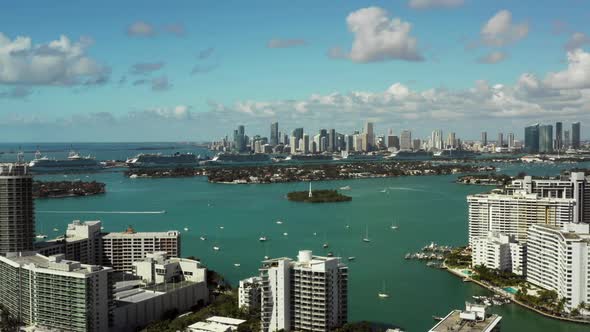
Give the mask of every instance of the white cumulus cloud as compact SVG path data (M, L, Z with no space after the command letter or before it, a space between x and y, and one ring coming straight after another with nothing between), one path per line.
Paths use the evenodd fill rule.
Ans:
M571 51L582 47L582 46L590 44L590 37L588 37L585 33L579 32L575 32L566 43L564 46L564 48Z
M506 10L501 10L488 20L481 30L480 35L483 43L489 46L504 46L518 41L524 38L528 35L529 29L527 22L517 24L512 22L512 15L510 11Z
M349 29L354 35L354 39L350 53L345 54L337 48L331 50L327 53L334 57L348 58L354 62L363 63L391 60L422 61L423 57L418 48L418 42L416 38L410 35L412 27L410 23L403 21L399 18L390 18L387 11L378 7L369 7L360 9L349 14L346 20Z
M552 88L565 89L590 89L590 54L581 49L577 49L568 52L567 59L568 57L568 67L562 71L549 73L545 79L545 83Z
M48 43L34 45L30 37L19 36L12 40L0 31L0 84L54 85L60 85L97 84L106 82L110 73L110 68L99 63L86 54L86 50L93 42L88 38L82 38L78 41L71 41L67 36L63 35L58 39Z

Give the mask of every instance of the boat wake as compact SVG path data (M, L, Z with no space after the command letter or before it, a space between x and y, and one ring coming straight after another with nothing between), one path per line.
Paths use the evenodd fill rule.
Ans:
M422 192L429 192L426 190L419 189L404 187L388 187L388 189L393 190L411 191Z
M165 210L157 211L53 211L49 210L51 211L35 211L38 213L61 214L165 214L166 212Z

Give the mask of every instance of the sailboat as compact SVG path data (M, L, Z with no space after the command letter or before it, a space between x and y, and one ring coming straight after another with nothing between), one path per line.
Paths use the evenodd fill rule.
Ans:
M381 298L388 298L389 296L388 292L387 294L386 291L385 283L383 280L382 291L378 293L378 297Z
M268 238L265 236L260 236L259 239L260 242L263 242L267 241Z
M368 227L367 225L366 230L365 237L362 238L362 241L365 242L371 242L371 241L368 235Z
M393 221L390 227L393 231L394 230L398 229L398 226L396 225L394 225Z

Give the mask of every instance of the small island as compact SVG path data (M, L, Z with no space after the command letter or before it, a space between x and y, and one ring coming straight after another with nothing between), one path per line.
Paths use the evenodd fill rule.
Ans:
M61 198L72 197L87 196L106 193L106 185L103 183L94 181L90 182L76 181L54 181L50 182L40 181L35 181L33 184L33 198Z
M309 191L301 191L291 192L287 194L287 198L291 201L313 203L321 203L340 202L344 202L351 201L352 197L344 195L339 193L335 190L311 190L311 196Z

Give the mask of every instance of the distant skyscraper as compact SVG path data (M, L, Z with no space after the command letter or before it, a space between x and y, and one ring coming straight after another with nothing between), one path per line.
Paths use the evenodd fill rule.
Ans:
M412 149L416 151L416 150L420 150L421 144L421 140L419 139L413 139L412 142Z
M278 129L279 125L278 122L275 122L271 124L270 133L270 144L273 146L275 146L279 144L279 133Z
M455 148L456 146L456 134L453 132L452 132L448 134L447 139L445 144L446 146L446 148Z
M526 127L525 128L525 151L529 153L538 153L539 151L539 126L540 125L537 124Z
M504 133L498 133L497 146L502 147L504 145L503 134Z
M570 140L570 132L569 130L565 130L564 133L564 147L565 149L569 148L571 143Z
M581 128L580 122L574 122L576 123L572 123L571 140L571 145L573 149L579 149L580 147L580 134Z
M292 151L293 153L294 151L300 149L299 144L299 140L303 138L303 128L295 128L292 132L292 139L294 136L295 140L295 145L291 147ZM293 150L294 148L295 150Z
M508 147L510 148L514 148L515 146L515 138L514 133L508 133Z
M302 139L303 143L303 147L300 149L302 150L304 154L308 154L309 152L310 143L309 136L308 134L304 134Z
M246 149L247 139L245 135L245 128L243 125L239 125L237 130L234 131L234 148L239 152L244 152Z
M412 142L411 131L407 130L403 130L401 133L400 140L400 149L403 150L411 150L412 148Z
M329 152L333 152L337 150L336 147L336 134L335 129L330 129L328 135L328 150Z
M488 141L487 140L487 131L486 133L485 131L481 133L481 141L483 146L487 146Z
M551 125L541 125L543 126L539 126L539 152L542 153L552 153L553 151L553 126Z
M344 138L345 143L345 147L344 147L346 151L353 151L354 149L353 145L354 145L353 141L354 137L353 135L345 135L345 140Z
M431 137L431 141L432 144L430 149L439 150L443 149L443 140L442 136L443 134L442 130L438 129L433 131Z
M10 252L20 252L33 250L33 245L35 238L34 204L32 192L33 180L27 166L23 164L0 164L0 256Z
M562 122L556 122L555 143L555 149L560 150L564 149L563 148L563 135Z
M364 133L368 135L366 137L367 141L366 143L367 147L367 151L373 150L372 149L375 143L374 124L373 122L366 122L365 126Z

